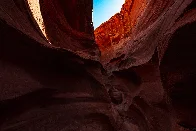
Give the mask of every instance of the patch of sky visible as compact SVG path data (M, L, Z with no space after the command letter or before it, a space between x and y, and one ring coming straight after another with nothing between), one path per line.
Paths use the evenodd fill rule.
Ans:
M104 22L108 20L114 15L119 12L120 12L121 9L123 4L125 3L125 0L93 0L93 21L94 29L95 29L99 26Z

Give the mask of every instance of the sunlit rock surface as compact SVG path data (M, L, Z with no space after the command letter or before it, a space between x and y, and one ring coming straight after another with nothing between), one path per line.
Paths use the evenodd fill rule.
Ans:
M122 7L121 11L118 13L114 15L114 16L104 23L97 28L96 29L94 33L95 35L95 39L101 50L106 50L112 46L116 44L122 39L130 35L132 29L137 23L138 18L142 13L144 10L147 3L146 0L137 0L139 1L126 0Z
M194 130L196 126L196 116L195 112L196 108L196 92L195 88L196 68L195 55L196 13L196 3L192 0L150 0L146 1L142 0L127 0L123 6L121 12L110 19L116 18L114 24L122 23L126 25L121 28L112 28L112 25L105 23L98 28L101 32L94 32L108 34L109 27L111 29L114 44L110 44L111 39L106 35L96 43L97 38L96 33L94 40L93 27L91 22L92 10L92 0L71 0L67 1L57 0L41 0L35 5L40 5L40 11L43 19L46 35L42 32L43 28L36 21L36 13L32 10L26 0L1 0L0 3L0 114L0 130L4 131L15 130L25 131L29 130L36 131L79 131L153 131L184 131ZM118 20L121 13L125 16L124 20ZM73 7L72 15L69 13ZM103 26L104 30L100 30Z

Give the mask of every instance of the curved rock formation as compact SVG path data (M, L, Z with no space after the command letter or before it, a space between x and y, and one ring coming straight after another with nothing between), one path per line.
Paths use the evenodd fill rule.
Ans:
M120 70L129 68L133 66L137 66L145 63L149 61L154 53L154 51L158 45L160 61L165 51L168 43L168 41L174 32L180 27L188 23L191 23L195 21L195 16L194 12L195 12L194 6L187 7L190 5L194 5L194 1L189 0L185 1L154 1L152 0L145 3L146 7L136 15L137 16L132 18L135 23L134 25L129 25L132 27L129 35L122 39L114 45L107 48L107 51L102 51L102 55L101 59L104 66L106 68L109 70ZM142 6L142 2L137 6L137 2L133 3L133 8L135 4L136 11ZM99 46L101 42L98 41ZM95 35L96 37L96 32Z
M24 131L31 130L35 131L40 130L58 131L62 130L69 131L127 131L131 130L136 131L185 131L194 130L196 126L195 113L195 104L196 96L194 87L195 83L195 58L196 12L196 5L195 0L126 0L120 13L115 15L107 22L101 25L95 32L95 41L94 37L91 19L92 7L92 1L82 0L71 0L67 1L59 0L41 0L37 1L15 0L0 0L0 7L0 113L0 130L4 131L9 130L17 130ZM117 28L113 28L114 24L123 25ZM114 44L110 44L111 40L109 34L111 34ZM98 34L102 34L102 39L98 38ZM34 12L34 9L40 9L39 12ZM35 4L28 4L31 2L38 2ZM73 11L74 17L69 12ZM111 24L107 23L112 21L116 21Z
M193 128L196 124L195 115L195 111L196 107L194 103L195 99L196 101L195 80L196 76L195 75L196 62L194 61L195 55L196 55L194 50L195 48L195 41L196 41L195 37L196 31L195 32L196 24L195 22L191 24L189 24L178 29L173 35L173 36L170 40L168 48L165 54L161 63L160 69L163 79L164 86L173 106L176 111L179 122L180 123Z

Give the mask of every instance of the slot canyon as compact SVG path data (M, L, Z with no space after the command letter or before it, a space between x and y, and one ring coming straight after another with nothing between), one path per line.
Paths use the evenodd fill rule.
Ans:
M196 0L126 0L122 6L121 10L94 30L92 18L93 0L0 0L0 131L195 131L196 129L196 54Z

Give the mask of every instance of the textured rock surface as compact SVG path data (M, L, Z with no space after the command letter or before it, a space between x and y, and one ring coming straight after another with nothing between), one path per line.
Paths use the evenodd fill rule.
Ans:
M120 12L116 14L106 22L101 25L96 29L94 33L95 35L95 39L101 50L104 50L112 46L113 45L118 44L119 41L124 38L130 35L132 28L136 25L138 18L144 10L146 6L147 3L146 0L126 0L122 7L121 11Z
M131 130L136 131L170 131L193 130L196 126L196 116L195 112L196 106L195 76L196 72L195 67L196 4L194 0L126 0L121 12L125 17L121 22L118 18L119 14L113 17L116 23L122 23L126 25L124 28L117 28L111 32L120 34L115 38L117 42L113 45L106 43L110 40L107 35L103 35L106 44L100 44L98 39L96 46L93 36L91 20L92 1L70 0L66 2L59 0L41 0L35 5L40 5L40 11L43 18L47 39L37 24L35 16L31 13L30 6L25 0L0 0L0 7L0 113L0 130L4 131L15 130L25 131L29 130L74 131L127 131ZM113 26L105 22L100 28L102 33ZM72 9L69 7L73 7L74 17L68 13ZM101 57L99 54L98 46L101 49ZM86 2L85 6L81 2Z
M186 24L191 23L195 21L195 14L194 1L189 0L181 1L170 0L166 1L160 1L162 0L155 1L151 0L146 2L146 7L141 11L143 12L138 13L138 16L132 18L136 23L132 25L130 34L124 38L114 45L107 48L106 47L106 51L102 51L102 55L101 60L105 68L109 70L114 70L125 69L143 64L149 61L154 53L154 51L158 45L158 54L161 60L167 47L168 42L172 36L173 33L179 28ZM141 8L142 2L135 8ZM133 4L134 7L134 1Z

